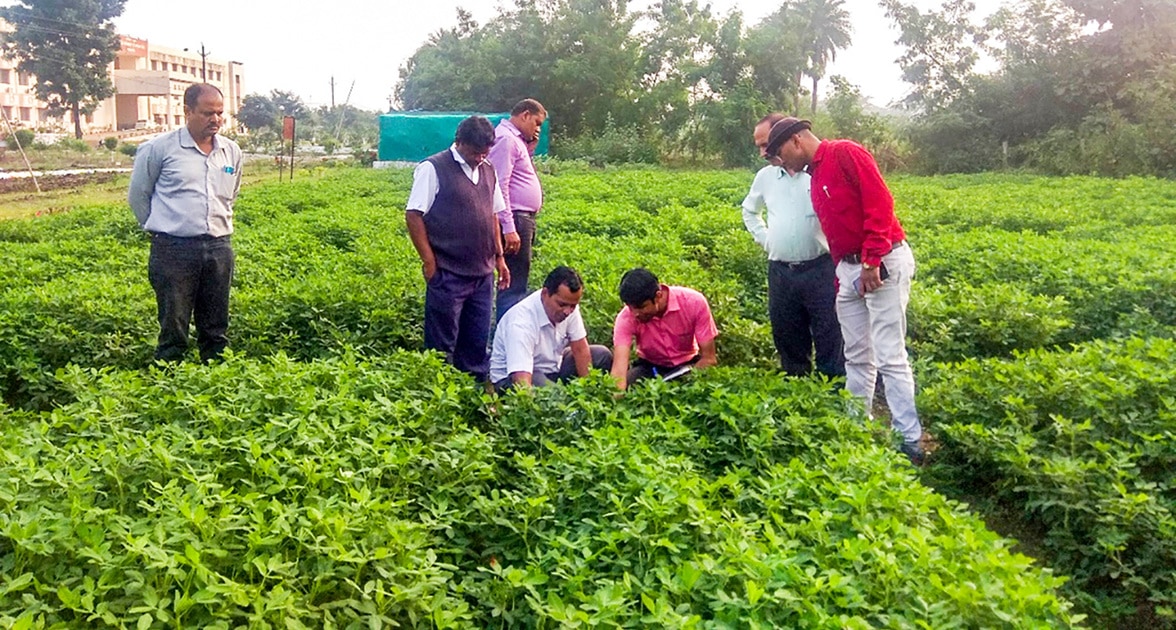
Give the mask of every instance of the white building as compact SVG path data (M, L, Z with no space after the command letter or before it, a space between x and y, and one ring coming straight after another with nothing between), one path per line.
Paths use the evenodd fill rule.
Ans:
M120 36L121 46L109 70L116 94L101 102L93 114L83 115L82 126L84 134L130 135L137 131L159 131L173 129L184 124L183 93L191 84L204 82L217 86L223 93L228 128L236 127L236 116L243 98L243 63L202 56L197 52L152 45L146 40ZM14 61L0 57L0 109L14 126L41 129L58 128L68 132L73 130L72 117L67 113L64 117L49 118L45 103L36 100L33 89L36 77L18 72Z

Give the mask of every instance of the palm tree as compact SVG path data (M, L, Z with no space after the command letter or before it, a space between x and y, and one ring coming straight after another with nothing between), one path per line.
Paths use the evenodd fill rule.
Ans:
M851 42L850 34L852 30L849 13L844 7L844 0L798 0L794 6L800 22L804 25L804 47L807 68L803 72L812 79L812 93L811 102L812 110L815 114L818 104L818 83L825 73L828 62L835 60L836 51L847 47Z

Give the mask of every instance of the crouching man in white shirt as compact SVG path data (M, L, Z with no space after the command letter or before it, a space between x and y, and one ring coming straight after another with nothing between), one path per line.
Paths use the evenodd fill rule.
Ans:
M605 346L588 344L586 330L578 306L583 294L583 283L578 273L570 267L560 266L549 273L544 282L543 288L530 294L508 310L499 321L494 335L490 364L490 380L500 392L513 386L545 386L554 381L566 381L576 376L587 376L591 367L607 372L612 364L612 352Z

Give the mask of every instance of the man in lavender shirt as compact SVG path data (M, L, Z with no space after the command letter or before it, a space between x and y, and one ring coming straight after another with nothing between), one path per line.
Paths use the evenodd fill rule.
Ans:
M547 113L543 105L536 100L528 98L517 103L511 111L510 117L501 121L495 131L496 139L487 158L495 169L506 208L498 216L504 243L503 250L511 279L509 287L497 293L496 321L501 319L507 310L527 295L535 228L535 218L542 205L542 190L531 157Z

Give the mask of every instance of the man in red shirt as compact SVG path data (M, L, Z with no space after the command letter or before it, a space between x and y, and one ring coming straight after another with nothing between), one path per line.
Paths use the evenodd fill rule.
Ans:
M784 168L794 171L807 170L811 177L810 195L836 267L838 287L836 307L844 341L848 389L871 409L877 375L882 375L893 427L904 436L902 451L916 464L923 463L922 429L915 405L915 385L905 345L907 306L916 263L894 210L894 201L870 152L851 140L821 140L812 133L810 122L790 117L777 122L769 132L767 153L776 156Z

